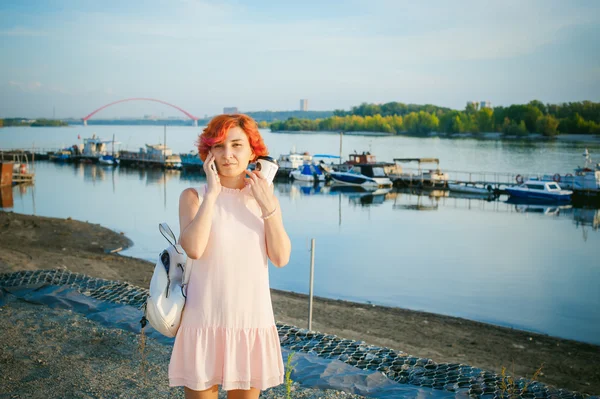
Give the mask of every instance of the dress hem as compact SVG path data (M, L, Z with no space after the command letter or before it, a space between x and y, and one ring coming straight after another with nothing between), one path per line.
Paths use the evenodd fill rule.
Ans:
M248 390L251 388L255 388L262 391L275 386L279 385L283 383L283 374L267 379L259 379L247 381L225 381L221 378L216 378L206 382L196 380L187 378L169 378L169 387L183 386L196 391L201 391L206 390L215 385L221 385L222 389L226 391L233 390Z

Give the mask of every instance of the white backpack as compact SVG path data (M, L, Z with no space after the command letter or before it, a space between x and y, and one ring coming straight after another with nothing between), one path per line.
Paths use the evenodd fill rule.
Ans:
M177 244L175 236L166 222L159 224L159 230L170 245L160 253L150 282L149 293L145 306L145 314L141 321L142 328L146 325L145 320L149 321L152 327L160 333L168 337L175 337L180 324L182 312L184 308L191 264L187 264L188 258L181 245Z

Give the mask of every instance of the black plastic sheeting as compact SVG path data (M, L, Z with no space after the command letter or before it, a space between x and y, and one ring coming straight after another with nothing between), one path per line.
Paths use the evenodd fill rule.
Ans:
M384 399L401 398L461 398L468 397L468 388L454 392L394 382L380 372L364 370L349 365L339 360L325 359L309 353L295 352L292 361L294 369L290 378L305 387L342 390L365 396ZM82 314L87 318L109 328L117 328L136 333L140 332L140 322L142 311L132 306L99 300L82 294L72 287L44 284L13 287L0 287L0 307L13 300L20 300L35 304L45 305L53 308L68 309ZM146 335L165 345L172 346L175 339L163 336L147 325ZM284 364L290 351L282 347Z

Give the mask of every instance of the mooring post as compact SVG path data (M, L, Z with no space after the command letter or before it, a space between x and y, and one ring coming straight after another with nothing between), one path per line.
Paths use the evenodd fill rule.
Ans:
M315 242L314 237L311 241L311 256L310 267L309 290L309 302L308 325L308 330L312 332L312 319L313 297L313 293L314 271L314 264Z

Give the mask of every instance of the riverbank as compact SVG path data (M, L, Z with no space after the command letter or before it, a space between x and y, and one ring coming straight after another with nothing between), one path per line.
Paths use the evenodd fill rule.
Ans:
M345 135L352 136L371 136L425 138L439 137L445 139L465 139L488 140L513 141L524 141L547 142L557 141L562 142L571 142L597 144L600 145L600 135L572 134L563 134L552 137L546 137L540 134L531 134L524 136L508 136L498 132L474 133L445 133L441 132L421 133L413 133L403 132L398 134L381 132L351 131L342 133ZM272 131L272 133L281 134L334 134L339 135L340 131Z
M596 365L600 357L600 347L593 345L510 329L467 320L428 313L321 298L315 298L313 310L313 329L345 338L365 341L369 344L400 350L414 356L430 358L437 362L456 362L498 372L504 366L514 371L517 376L530 377L543 364L539 381L555 386L589 394L600 394L600 371ZM0 273L21 270L62 268L96 277L125 281L144 287L148 287L154 265L149 262L106 252L133 244L125 235L97 225L79 221L31 216L0 211ZM273 290L272 297L276 321L306 328L307 300L306 295Z

